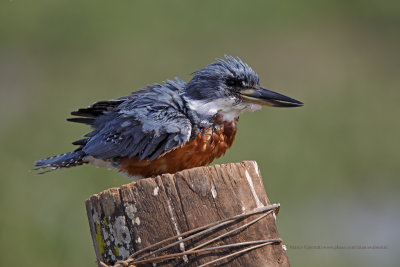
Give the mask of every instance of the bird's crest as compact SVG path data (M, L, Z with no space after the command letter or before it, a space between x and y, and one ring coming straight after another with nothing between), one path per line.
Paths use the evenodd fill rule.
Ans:
M246 80L250 83L255 84L259 84L259 77L250 66L245 63L238 57L234 57L229 55L224 55L226 60L219 58L216 59L217 62L212 63L208 65L202 69L193 73L194 79L198 78L202 78L209 77L207 78L215 77L216 75Z

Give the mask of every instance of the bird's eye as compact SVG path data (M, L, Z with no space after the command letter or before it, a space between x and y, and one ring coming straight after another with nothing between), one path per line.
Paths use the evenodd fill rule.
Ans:
M235 80L233 79L227 79L226 81L226 85L230 86L234 86L235 84Z
M245 85L245 81L240 79L227 79L226 81L226 85L233 87L244 87Z

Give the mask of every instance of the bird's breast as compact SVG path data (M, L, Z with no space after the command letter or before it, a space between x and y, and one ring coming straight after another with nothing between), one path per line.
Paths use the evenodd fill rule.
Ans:
M140 161L137 157L130 158L126 157L121 159L120 164L120 171L125 173L129 176L137 176L148 177L165 173L174 173L182 170L206 165L210 163L216 158L221 157L232 144L236 134L237 129L236 125L237 119L230 122L222 122L206 129L202 129L187 142L182 146L166 153L156 159L151 161L145 160Z

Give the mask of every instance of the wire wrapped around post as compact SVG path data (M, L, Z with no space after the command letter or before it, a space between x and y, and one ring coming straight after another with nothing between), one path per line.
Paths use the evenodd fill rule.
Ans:
M200 249L220 239L233 234L252 225L273 212L279 210L279 204L272 204L274 205L265 206L261 208L257 208L252 211L233 216L186 232L164 240L134 253L126 260L116 262L112 267L135 266L142 264L153 263L159 263L168 260L181 258L186 255L190 255L194 254L199 255L209 252L227 249L232 250L245 247L245 248L237 251L233 251L229 254L219 258L210 261L199 266L207 266L248 251L267 245L280 244L282 240L279 238L263 240L255 240L231 244ZM187 251L179 253L167 254L160 256L155 256L156 254L161 253L171 247L179 245L184 242L196 238L201 238L212 231L217 232L225 225L232 223L238 223L243 219L255 215L259 215L253 220L225 233L221 234L214 238L187 250ZM110 267L110 266L102 262L100 263L105 267ZM175 239L177 241L167 244ZM182 238L181 240L177 239Z
M275 215L279 210L279 204L270 204L256 163L252 161L232 164L217 165L186 170L175 174L167 174L153 178L149 178L117 188L110 189L89 198L86 203L91 231L99 266L105 267L136 266L188 266L212 266L227 263L231 266L290 266L276 228Z

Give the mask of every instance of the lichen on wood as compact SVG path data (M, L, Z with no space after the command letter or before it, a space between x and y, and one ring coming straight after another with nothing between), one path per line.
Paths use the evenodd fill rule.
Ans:
M119 188L112 188L90 197L86 202L87 212L97 260L110 265L119 260L123 260L136 251L168 238L198 227L251 210L258 207L270 204L256 163L252 162L241 162L241 163L218 165L196 168L172 174L165 174L152 178L143 179L123 186ZM289 264L284 250L280 244L260 248L229 260L229 266L289 266ZM255 224L233 236L215 242L219 245L253 240L279 238L275 223L274 213L260 220L260 224ZM193 255L159 264L156 266L197 266L218 256L211 254L206 257ZM184 251L198 244L202 240L196 240L183 243L169 251L171 253ZM234 229L235 225L227 225L223 231L228 231ZM210 234L209 238L213 238L216 234Z

